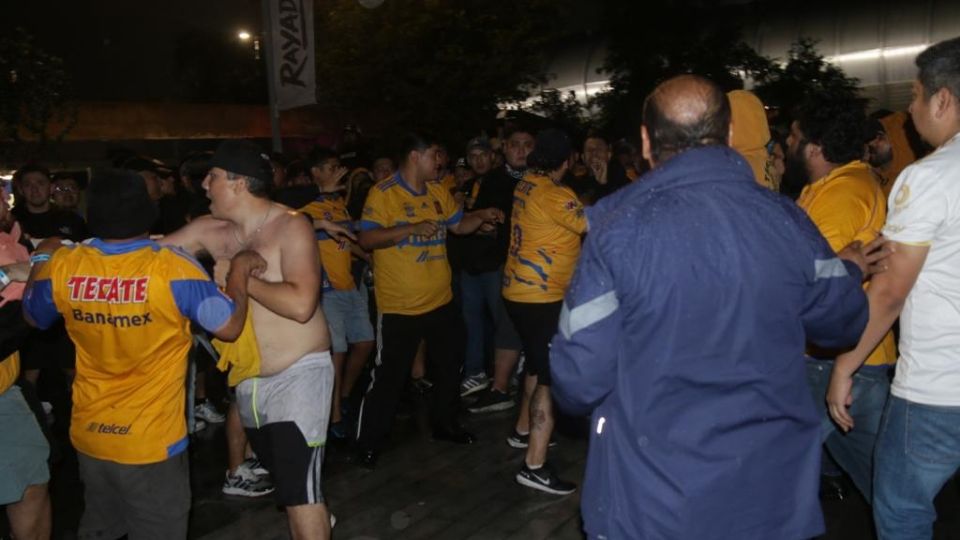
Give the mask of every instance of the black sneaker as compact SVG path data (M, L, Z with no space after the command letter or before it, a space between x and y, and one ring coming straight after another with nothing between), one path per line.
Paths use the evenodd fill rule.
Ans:
M507 444L512 447L518 449L526 449L529 445L529 434L521 434L515 429L513 433L506 439ZM548 445L549 448L555 447L558 444L552 438Z
M514 448L519 449L526 449L529 445L529 434L521 434L515 429L511 435L507 437L506 441L508 445Z
M470 413L477 414L508 410L515 406L515 400L509 394L501 392L492 388L491 390L482 394L473 405L467 408Z
M530 469L525 463L515 477L517 482L521 485L555 495L567 495L576 491L576 485L572 483L561 480L547 463L537 469Z

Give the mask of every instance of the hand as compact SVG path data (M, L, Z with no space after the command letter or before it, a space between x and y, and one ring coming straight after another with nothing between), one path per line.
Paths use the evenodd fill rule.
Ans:
M601 160L593 160L590 164L590 168L595 178L599 184L604 185L607 183L607 173L608 165L605 161Z
M267 269L267 263L257 252L250 250L244 250L235 255L230 264L230 273L236 272L240 272L245 276L250 276L259 277Z
M440 229L440 225L434 221L426 220L413 224L412 231L413 235L428 237L434 236Z
M883 272L887 270L886 260L895 250L893 243L889 242L882 236L878 235L876 239L865 245L860 241L851 242L837 254L839 258L852 262L859 267L865 280L874 274Z
M496 225L488 222L484 222L477 231L482 234L490 234L496 232Z
M59 237L50 237L41 241L34 252L34 254L51 254L63 246L63 239Z
M31 269L31 265L29 261L25 261L2 266L3 269L12 282L25 282L28 280Z
M348 167L343 166L339 166L334 172L335 184L338 185L343 177L346 176L349 171Z
M319 219L314 219L313 224L315 229L320 229L327 233L332 238L339 240L356 242L357 238L354 233L345 227L327 220Z
M494 208L485 208L487 209L477 210L478 213L485 223L503 223L505 218L504 213L500 209Z
M225 288L228 277L231 267L231 261L228 259L216 259L213 271L213 278L215 283L221 288Z
M834 368L831 378L826 397L828 411L831 417L844 432L848 432L854 428L854 422L847 409L853 404L852 391L853 379L851 375L845 374Z

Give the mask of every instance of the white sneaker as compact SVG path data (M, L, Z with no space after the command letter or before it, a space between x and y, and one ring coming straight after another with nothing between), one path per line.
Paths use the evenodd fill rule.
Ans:
M201 419L208 423L221 423L225 422L225 416L219 412L209 400L205 400L194 407L194 414L195 418Z
M222 488L222 492L227 495L250 497L258 497L272 493L275 489L271 481L266 476L259 476L243 465L237 468L235 473L226 472L225 480Z
M255 456L250 458L245 459L241 466L252 472L255 476L268 476L269 472L262 464L258 458Z
M460 387L460 396L464 397L486 389L490 386L490 380L486 373L481 372L480 374L472 375L464 379Z

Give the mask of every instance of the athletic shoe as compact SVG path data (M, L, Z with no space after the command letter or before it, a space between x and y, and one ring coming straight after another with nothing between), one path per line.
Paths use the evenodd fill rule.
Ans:
M489 391L482 394L472 406L466 408L470 413L477 414L507 410L512 409L515 405L515 400L508 394L491 388Z
M506 441L508 445L514 448L519 449L526 449L529 445L529 433L525 434L521 434L515 429L511 435L507 437Z
M251 471L254 475L259 476L269 476L269 471L265 468L257 457L253 455L253 457L245 459L241 466L241 467Z
M222 492L227 495L250 497L260 497L271 493L275 490L272 482L265 476L258 476L254 472L241 464L233 474L227 471L224 483L222 488Z
M482 372L477 374L466 377L461 384L460 389L460 396L465 397L475 393L486 389L490 386L491 382L487 374Z
M190 430L190 434L195 434L205 429L207 426L206 422L203 420L195 417L193 429Z
M209 423L221 423L225 422L225 415L221 414L209 400L205 400L194 407L194 417Z
M506 439L508 445L517 449L526 449L529 445L529 434L521 434L515 429L513 433ZM551 448L557 445L556 441L551 440L547 446Z
M338 440L346 440L349 436L348 429L345 421L342 420L338 422L334 422L330 423L328 430L329 435L331 439Z
M556 495L567 495L576 491L576 485L572 483L561 480L547 463L536 469L530 469L525 463L517 474L515 478L518 483L524 486L551 494Z

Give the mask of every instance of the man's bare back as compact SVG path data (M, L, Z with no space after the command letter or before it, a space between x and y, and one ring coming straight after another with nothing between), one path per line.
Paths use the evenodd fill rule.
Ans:
M319 256L312 224L302 215L282 205L272 203L257 231L245 238L238 226L229 221L206 217L198 218L182 229L164 239L163 243L177 245L193 253L208 252L218 264L216 274L225 276L231 258L242 249L253 249L267 261L267 269L260 277L263 283L251 282L249 289L254 327L261 357L261 375L267 376L279 373L307 354L329 350L330 344L327 323L320 308L318 287L313 286L307 274L312 271L318 284L320 279ZM316 302L303 302L302 292L292 290L284 291L287 296L301 295L298 304L312 305L312 312L291 306L264 305L278 300L269 288L270 284L280 283L298 285L315 291Z

